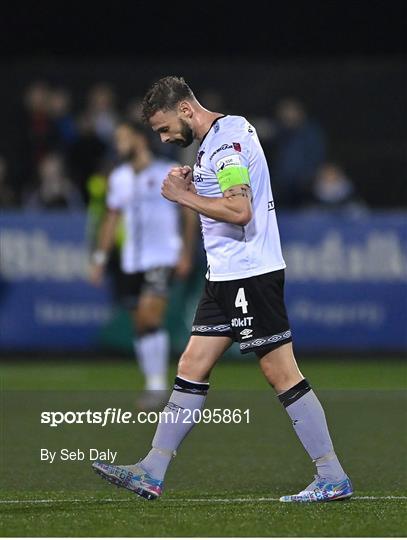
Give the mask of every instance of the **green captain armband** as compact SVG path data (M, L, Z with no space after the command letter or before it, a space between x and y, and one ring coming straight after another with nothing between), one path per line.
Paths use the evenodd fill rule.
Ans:
M220 159L216 164L216 174L222 193L234 186L243 184L250 185L250 181L248 169L241 165L240 158L237 154Z

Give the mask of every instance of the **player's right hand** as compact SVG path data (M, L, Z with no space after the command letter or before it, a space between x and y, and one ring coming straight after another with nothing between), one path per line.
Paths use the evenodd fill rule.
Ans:
M190 183L194 182L193 181L193 178L192 169L190 166L186 165L182 167L182 174L183 174L185 179Z
M169 175L175 176L183 179L187 182L186 183L187 190L192 192L196 194L197 193L195 187L193 180L193 176L191 167L187 165L184 166L180 166L174 167L170 170Z
M180 166L174 167L170 170L169 175L176 176L185 179L188 183L192 182L192 168L186 165L184 166Z
M88 271L88 278L90 283L94 286L99 286L102 284L104 275L104 266L93 263L89 266Z

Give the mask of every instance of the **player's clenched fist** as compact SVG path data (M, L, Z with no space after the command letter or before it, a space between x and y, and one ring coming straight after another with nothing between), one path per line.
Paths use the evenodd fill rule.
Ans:
M169 172L170 175L178 176L183 178L188 182L192 182L192 168L186 165L184 166L177 166L172 168Z
M167 199L174 202L177 202L182 194L186 191L188 191L188 184L184 178L180 176L176 176L172 174L168 174L164 180L162 185L161 194Z
M161 192L164 197L176 203L183 191L191 191L196 193L195 187L192 180L192 169L188 165L181 167L182 166L173 167L165 179L163 183Z

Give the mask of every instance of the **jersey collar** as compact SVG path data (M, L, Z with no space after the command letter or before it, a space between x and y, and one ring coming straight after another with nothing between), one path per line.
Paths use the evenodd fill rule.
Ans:
M222 118L224 118L228 115L221 115L214 119L210 126L208 130L205 134L200 143L200 147L201 147L205 139L218 120Z

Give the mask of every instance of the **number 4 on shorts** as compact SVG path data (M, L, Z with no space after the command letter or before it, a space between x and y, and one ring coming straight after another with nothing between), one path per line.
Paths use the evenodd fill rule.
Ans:
M248 312L248 308L247 310L248 302L245 297L244 287L242 287L238 289L238 290L235 301L235 307L239 308L240 306L242 309L243 314L249 313Z

